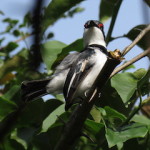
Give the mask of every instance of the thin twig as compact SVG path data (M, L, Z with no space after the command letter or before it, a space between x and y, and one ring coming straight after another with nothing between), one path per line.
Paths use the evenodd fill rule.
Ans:
M122 127L127 124L129 123L129 122L133 117L143 106L144 105L149 102L150 102L150 97L148 97L148 98L144 100L144 101L140 103L139 107L132 112L128 117L120 126L121 127Z
M122 0L118 0L116 4L115 5L113 12L113 14L110 25L109 30L107 34L106 41L107 44L110 42L112 33L116 19L118 15L118 12L122 2Z
M144 29L143 29L140 33L131 44L124 48L124 50L122 52L122 56L124 56L137 44L148 31L150 31L150 24Z
M149 48L143 52L135 57L124 64L116 68L112 73L110 77L110 78L115 75L115 74L119 72L130 65L141 59L149 54L150 54L150 48Z
M21 37L17 40L16 40L12 42L17 43L27 38L28 37L32 36L34 34L28 34L26 35L25 35ZM6 46L2 47L0 49L1 52Z

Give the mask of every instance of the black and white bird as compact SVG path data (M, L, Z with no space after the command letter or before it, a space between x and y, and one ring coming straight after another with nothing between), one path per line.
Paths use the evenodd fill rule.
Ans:
M94 20L90 20L85 23L84 28L83 40L84 42L84 48L82 52L80 52L72 53L65 57L63 61L56 68L56 70L51 78L43 80L31 81L26 81L22 83L22 88L23 92L22 96L24 101L29 101L35 98L48 93L52 94L55 93L61 93L63 90L64 97L66 101L65 111L66 110L68 110L74 102L75 100L79 98L83 100L86 96L86 94L92 86L94 82L104 66L106 62L108 57L105 40L105 37L103 29L103 25L101 22Z

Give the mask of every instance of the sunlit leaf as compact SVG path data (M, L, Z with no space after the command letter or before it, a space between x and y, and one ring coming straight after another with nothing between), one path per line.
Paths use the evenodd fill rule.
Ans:
M56 120L58 117L56 117L60 115L64 112L65 112L64 108L64 104L60 106L49 115L43 122L42 128L42 132L46 132Z
M137 70L133 73L135 77L139 80L140 80L145 76L147 72L144 68L141 68Z
M139 69L133 73L127 73L129 72L123 73L121 73L116 75L111 79L111 83L112 87L114 87L115 88L125 104L132 96L139 86L140 80L145 76L147 72L146 70L141 68L142 69Z
M100 111L100 110L95 107L93 107L91 111L90 112L90 113L93 118L95 122L99 123L102 117Z
M62 51L62 47L63 48L67 45L63 43L58 41L48 41L50 42L45 42L47 43L43 44L41 52L43 60L44 61L46 65L48 70L51 70L51 67L54 62L57 58L57 55Z
M135 65L132 64L130 65L124 69L123 70L122 72L125 72L131 69L135 69Z
M106 137L108 144L109 148L113 147L114 146L119 144L119 145L124 142L130 139L134 138L143 137L147 134L148 130L147 127L142 124L138 123L134 123L136 124L133 124L122 129L123 130L117 131L113 131L112 129L106 128Z
M125 104L132 96L137 88L137 83L138 81L132 73L121 73L116 75L111 79L111 83L112 87L114 87L122 99Z
M132 119L130 120L132 121L146 125L148 125L150 128L150 119L149 119L146 117L142 115L134 115Z
M75 41L69 45L68 45L62 49L63 50L59 53L61 54L58 54L58 56L52 67L53 68L57 67L55 66L58 65L59 62L62 61L63 58L67 55L68 55L69 52L74 51L78 51L79 52L83 50L83 39L79 39Z

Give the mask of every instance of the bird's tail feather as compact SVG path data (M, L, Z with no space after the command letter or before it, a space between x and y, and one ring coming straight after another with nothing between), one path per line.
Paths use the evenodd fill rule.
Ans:
M21 92L22 100L26 102L29 101L34 100L34 99L42 96L47 94L46 87L46 86L50 80L51 79L44 79L42 80L38 80L28 81L24 81L21 86Z

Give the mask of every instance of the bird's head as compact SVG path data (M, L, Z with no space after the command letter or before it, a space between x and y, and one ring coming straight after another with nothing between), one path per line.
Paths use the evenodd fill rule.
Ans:
M85 27L84 30L83 38L84 42L84 47L88 47L86 46L94 44L102 45L102 46L106 47L105 38L104 32L103 29L104 28L102 23L98 21L94 20L90 20L86 22L84 26Z

